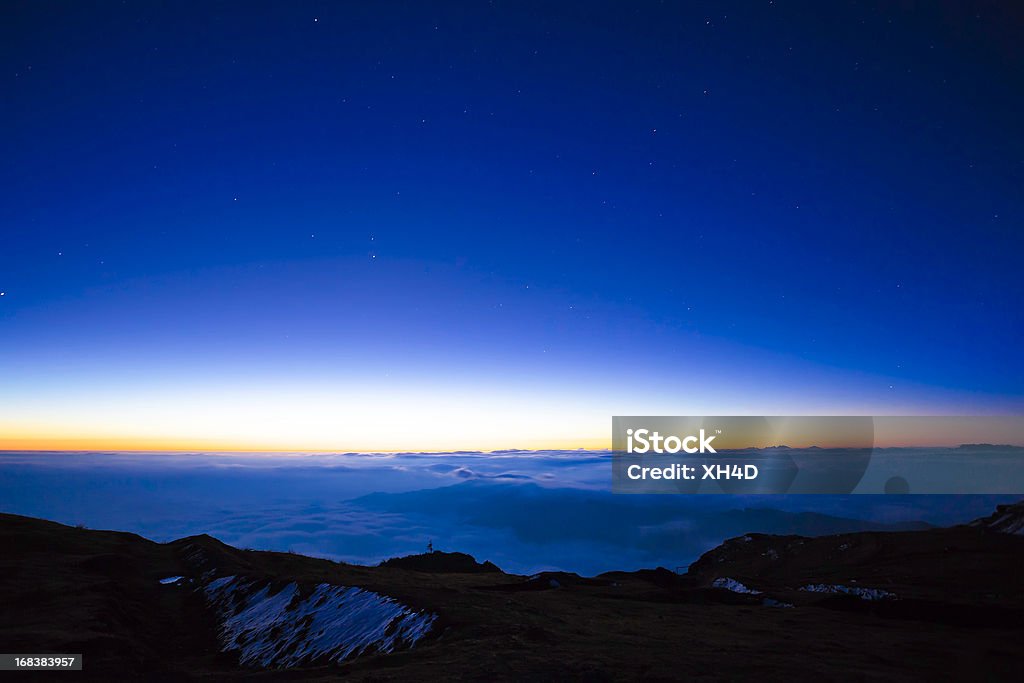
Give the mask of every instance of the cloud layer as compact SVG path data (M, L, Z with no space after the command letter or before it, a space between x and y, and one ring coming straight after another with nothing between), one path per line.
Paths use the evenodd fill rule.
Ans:
M543 569L561 569L590 574L612 569L686 565L727 537L753 531L812 534L878 528L920 520L946 525L986 514L1005 496L626 496L610 494L610 467L607 453L580 451L505 452L496 453L402 454L214 454L0 453L0 510L92 527L133 531L161 542L204 532L241 547L292 551L355 563L375 563L392 556L422 551L431 540L437 548L468 552L510 571L527 573Z

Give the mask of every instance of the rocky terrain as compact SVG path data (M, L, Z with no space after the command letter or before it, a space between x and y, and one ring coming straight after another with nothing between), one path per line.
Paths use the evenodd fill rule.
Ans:
M1009 505L999 505L991 516L977 520L971 525L985 527L1000 532L1020 535L1024 535L1024 501Z
M229 680L414 679L664 680L693 677L790 679L797 675L829 679L1019 679L1024 672L1024 583L1019 572L1024 563L1024 505L1017 503L969 525L916 531L862 532L812 538L750 534L728 540L693 563L684 575L661 568L584 577L560 571L518 577L463 554L437 552L392 560L377 568L349 565L291 554L240 550L203 535L161 545L132 534L82 529L14 515L0 515L0 651L84 653L84 677L100 680L163 679Z

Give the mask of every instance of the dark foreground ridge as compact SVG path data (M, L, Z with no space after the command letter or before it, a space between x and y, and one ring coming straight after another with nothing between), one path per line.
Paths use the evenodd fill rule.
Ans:
M662 568L584 578L564 571L517 577L462 553L433 553L390 560L377 567L356 566L285 553L242 551L204 535L160 545L133 534L81 529L15 515L0 515L0 652L84 653L84 677L99 680L334 680L502 679L577 680L663 680L694 677L792 679L795 675L827 679L1020 679L1024 666L1024 587L1019 574L1024 562L1024 504L1016 504L966 526L915 531L853 533L820 537L750 535L734 538L702 556L683 576Z
M502 572L499 568L488 560L480 564L470 555L458 552L446 552L434 550L428 553L407 556L385 560L379 566L424 572L439 573L487 573Z

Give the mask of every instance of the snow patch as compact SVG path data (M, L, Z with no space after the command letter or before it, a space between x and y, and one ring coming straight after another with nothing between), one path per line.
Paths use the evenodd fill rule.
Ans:
M185 578L182 576L174 576L165 578L159 580L159 584L166 585L175 584L183 580Z
M882 589L873 588L853 587L836 584L810 584L800 588L800 591L835 594L846 594L856 596L863 600L877 600L894 598L897 596L893 593Z
M976 520L970 523L971 526L977 526L986 527L995 531L1015 535L1024 535L1024 501L1009 505L997 505L994 513L988 517Z
M414 610L389 597L358 588L323 583L309 588L301 588L294 582L276 589L270 584L233 576L227 576L209 582L203 589L208 603L216 612L220 623L218 635L224 651L237 651L240 664L268 668L287 668L318 661L342 662L352 657L378 652L388 653L414 644L429 632L437 617L433 614Z
M1003 515L987 526L1001 532L1016 535L1024 535L1024 515L1009 513Z
M760 591L753 590L736 580L728 577L721 577L714 580L711 585L716 588L722 588L737 593L756 595L760 594Z

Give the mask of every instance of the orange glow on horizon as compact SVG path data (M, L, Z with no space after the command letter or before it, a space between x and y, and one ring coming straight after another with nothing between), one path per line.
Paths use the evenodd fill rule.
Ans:
M610 438L586 438L562 442L551 442L525 438L515 443L497 443L473 446L459 445L439 445L420 448L393 448L346 446L326 444L304 444L290 448L286 443L274 444L208 439L144 437L95 437L73 436L64 437L44 436L9 436L0 434L0 451L48 452L53 451L76 452L99 451L128 452L180 452L291 453L349 452L358 453L416 452L493 451L511 449L534 450L605 450L610 448Z
M93 426L62 424L0 422L0 451L236 452L429 452L521 450L609 450L611 446L610 430L603 436L593 435L597 430L591 425L577 423L570 427L548 424L539 425L533 437L510 435L535 426L528 420L507 425L499 421L462 434L441 429L433 422L433 431L424 431L414 424L369 433L358 430L316 430L286 423L273 430L260 429L258 422L250 431L237 423L228 428L176 436L168 428L134 431L113 425ZM1024 445L1024 418L1013 416L966 416L962 417L874 417L874 447L953 447L967 443L983 443ZM736 443L729 448L764 447L783 444L796 448L810 447L841 448L844 444L824 436L800 439L798 433L791 439L784 438L778 443ZM861 447L865 444L845 444Z

